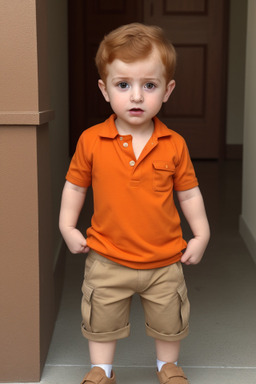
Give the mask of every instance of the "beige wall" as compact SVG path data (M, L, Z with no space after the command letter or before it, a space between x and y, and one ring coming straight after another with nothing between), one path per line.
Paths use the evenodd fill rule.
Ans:
M53 112L50 108L48 80L47 55L47 21L46 2L42 0L0 0L0 23L1 27L0 42L0 63L1 67L0 86L0 234L0 293L0 338L1 342L0 355L0 382L8 382L39 381L46 357L54 325L56 310L54 279L56 272L53 268L52 194L50 172L51 168L49 126L49 122L53 117Z
M255 71L256 65L256 25L255 21L256 9L256 4L255 0L248 0L248 19L247 36L246 59L246 76L245 99L244 141L243 181L243 190L242 213L240 220L240 231L256 263L256 75Z
M228 74L227 105L227 128L226 143L229 145L243 144L243 130L244 108L244 90L245 58L246 36L247 4L247 0L230 0L230 12L229 35L229 55Z

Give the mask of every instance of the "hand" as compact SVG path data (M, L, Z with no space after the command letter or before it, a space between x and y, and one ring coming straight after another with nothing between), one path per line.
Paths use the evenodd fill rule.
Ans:
M82 253L86 253L91 249L87 246L87 242L86 240L80 231L75 228L68 230L63 236L66 243L71 253L76 254Z
M195 237L188 242L186 250L181 258L181 262L187 265L193 265L198 264L201 260L202 258L207 245L207 242L203 241L203 239Z

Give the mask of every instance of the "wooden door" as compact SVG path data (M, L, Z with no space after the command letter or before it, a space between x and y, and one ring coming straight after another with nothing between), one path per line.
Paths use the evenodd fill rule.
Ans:
M186 139L192 158L210 158L217 159L223 156L225 141L226 80L227 54L227 8L228 0L94 0L69 0L70 100L70 145L72 155L79 136L84 129L107 118L111 111L110 107L104 100L97 86L98 74L94 63L94 59L98 45L105 34L123 24L137 21L161 26L175 46L178 54L178 64L175 78L177 85L168 103L164 104L159 116L168 126L181 134Z
M192 158L211 158L216 159L222 157L225 140L226 80L227 56L227 18L228 10L227 5L228 1L218 0L152 0L144 2L144 23L149 24L155 24L161 26L176 48L178 56L178 63L175 76L176 88L168 102L164 105L159 116L168 126L181 134L186 139Z

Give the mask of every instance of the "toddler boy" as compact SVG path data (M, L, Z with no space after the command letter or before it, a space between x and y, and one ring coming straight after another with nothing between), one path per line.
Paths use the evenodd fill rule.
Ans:
M88 339L92 368L81 383L108 384L117 382L112 367L117 340L129 336L129 312L132 295L139 293L145 314L146 333L155 339L157 362L157 373L160 383L183 384L189 383L183 371L177 364L181 340L188 335L189 303L181 264L196 264L200 262L209 240L209 227L201 194L185 141L180 135L166 127L156 116L163 103L167 101L175 87L174 74L176 59L174 47L168 42L160 28L134 23L119 28L108 34L101 43L96 56L96 63L100 77L98 85L106 101L110 103L114 113L104 122L84 131L79 140L67 174L62 199L60 215L60 230L71 253L87 253L82 304L82 333ZM85 200L87 188L91 185L93 189L94 209L91 226L87 231L87 239L76 227L79 215ZM187 244L183 238L178 213L172 196L175 189L180 205L194 236Z

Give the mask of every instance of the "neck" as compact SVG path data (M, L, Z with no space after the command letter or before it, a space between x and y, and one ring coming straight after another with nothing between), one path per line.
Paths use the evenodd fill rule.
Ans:
M146 135L150 134L150 136L151 136L154 130L154 124L153 120L151 120L145 124L141 125L128 125L121 123L117 117L115 124L119 134L122 135L130 135L135 136Z

